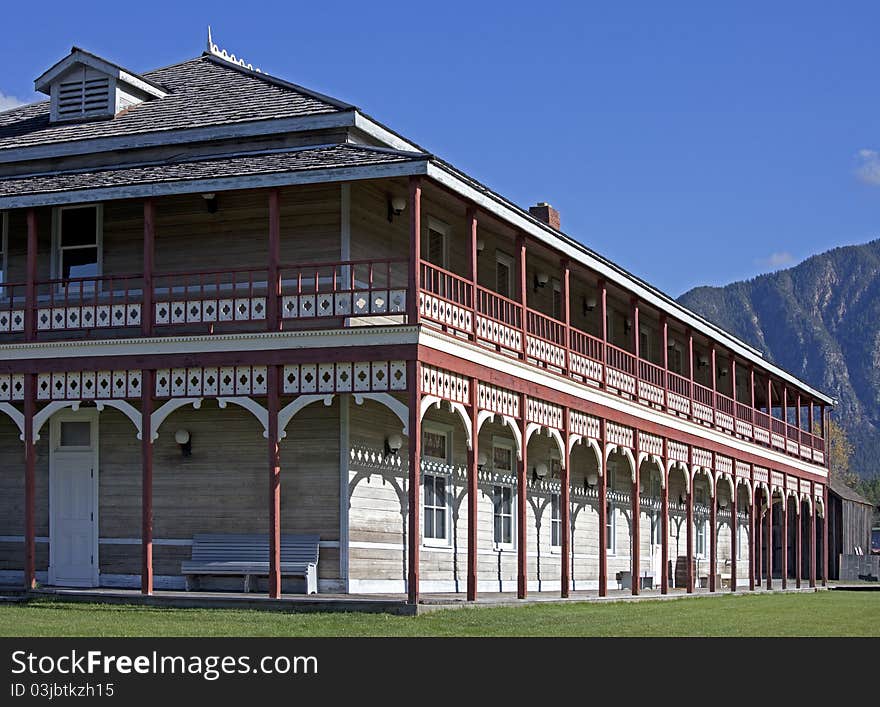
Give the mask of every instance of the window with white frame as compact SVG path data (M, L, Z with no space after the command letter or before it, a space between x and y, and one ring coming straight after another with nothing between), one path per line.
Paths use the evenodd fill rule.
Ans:
M513 545L513 488L506 485L497 485L493 487L494 541L499 547L509 547Z
M651 541L652 545L658 546L662 544L662 519L660 511L652 509L650 518L651 520ZM662 483L659 474L651 473L650 480L651 497L655 499L662 495Z
M639 349L640 357L645 360L652 361L653 359L653 339L651 335L651 330L648 326L640 325L639 340Z
M613 503L609 500L606 504L606 521L605 526L606 548L610 554L616 553L616 516ZM616 470L610 463L607 468L607 491L613 491L615 482Z
M695 552L698 557L706 557L706 540L707 520L703 518L695 520ZM707 497L706 490L701 487L696 487L694 492L695 494L695 503L705 508L707 505Z
M560 494L554 494L551 498L551 547L561 547L562 543L561 497Z
M427 261L443 269L448 269L448 244L449 226L441 221L430 217L428 219L427 238L425 258Z
M512 300L515 288L514 287L514 261L512 257L502 252L498 251L496 254L496 292L502 296Z
M102 210L100 205L61 207L55 211L54 248L54 276L63 281L62 285L68 292L94 289L96 284L95 279L101 276L102 236Z
M447 429L425 423L422 434L422 456L426 461L435 463L430 466L432 471L423 475L423 541L427 544L449 544L449 487L451 480L449 474L440 472L437 465L449 465L451 457L451 432Z
M743 536L745 533L744 529L735 519L734 521L736 529L736 540L737 556L742 558L743 552Z

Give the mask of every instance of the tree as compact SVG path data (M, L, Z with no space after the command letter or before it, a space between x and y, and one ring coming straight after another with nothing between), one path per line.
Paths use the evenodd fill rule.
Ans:
M853 445L849 440L845 431L839 424L832 419L828 418L828 428L826 456L830 475L854 490L859 483L861 478L850 468L850 461L853 451ZM821 427L817 424L812 432L816 435L821 435Z

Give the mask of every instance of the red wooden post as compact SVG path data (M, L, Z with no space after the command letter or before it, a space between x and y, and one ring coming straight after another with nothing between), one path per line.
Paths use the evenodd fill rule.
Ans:
M787 486L785 483L782 490L782 514L781 518L782 528L782 557L781 568L782 588L787 589L788 565L788 536L789 532L788 513L788 501Z
M737 388L736 363L735 357L732 353L730 356L729 363L731 379L731 383L732 397L734 401L734 418L737 418L737 403L738 405ZM734 430L736 429L735 422L734 424Z
M422 190L420 176L411 176L409 181L410 193L410 224L408 302L409 324L420 324L420 295L419 291L420 283L421 257L421 198Z
M760 510L761 506L758 500L758 486L754 482L754 472L753 474L753 506L752 508L754 516L753 523L755 538L754 536L755 558L753 562L756 586L760 586L763 578L762 549L764 543L763 538L763 519Z
M829 559L829 544L828 513L828 488L826 483L823 489L823 563L822 586L827 586Z
M815 414L814 401L810 398L809 407L809 426L808 430L811 436L814 434ZM811 447L815 446L811 439Z
M634 430L634 453L635 465L631 496L631 573L632 577L631 586L631 592L633 596L638 596L640 591L640 485L640 471L639 466L640 446L638 430Z
M750 364L749 370L750 382L750 401L751 407L754 412L755 408L755 381L754 366ZM754 416L753 421L754 423Z
M561 260L562 277L561 284L562 313L564 326L564 335L565 339L564 348L565 354L564 369L566 373L570 373L570 349L571 345L570 326L570 265L567 257Z
M718 421L717 416L718 403L717 394L717 382L716 378L717 374L716 367L716 350L714 342L710 342L710 356L711 378L711 386L713 393L712 397L713 417L713 423L717 424ZM710 577L710 582L712 581Z
M527 260L526 241L524 236L518 235L516 239L519 263L520 295L520 299L522 311L522 318L521 322L522 332L521 349L520 354L524 362L527 360L528 320L528 297L527 274Z
M151 418L153 410L153 397L155 389L155 371L150 369L142 370L141 429L142 494L142 554L141 587L142 594L150 596L153 592L153 447ZM146 318L146 311L142 317L143 322ZM147 290L145 285L145 296Z
M472 321L471 326L473 339L476 340L477 324L477 298L478 276L478 224L476 207L468 207L466 210L466 219L468 224L469 240L469 265L471 285L471 310Z
M35 341L37 329L37 295L36 291L37 271L38 239L38 225L36 209L30 208L27 212L27 244L26 267L25 337L27 341Z
M687 527L686 531L687 541L687 573L686 577L687 581L687 593L693 593L694 589L694 534L693 487L694 482L693 461L693 447L688 445L688 478L686 520Z
M810 547L809 570L809 586L814 589L816 585L816 566L817 544L817 527L816 520L817 510L815 500L815 483L811 481L810 486L811 515L810 518Z
M752 502L747 509L749 526L748 536L749 540L749 561L748 565L749 575L749 590L753 592L755 588L756 552L755 525L755 502L757 495L754 485L753 477L754 479L753 471L750 471L750 487L752 495Z
M527 465L528 461L527 422L527 396L523 394L520 401L520 428L522 444L521 457L517 469L517 590L518 598L522 599L526 598L528 590L527 583L528 578L527 569L527 528L526 524L527 512Z
M669 538L668 521L668 488L669 484L668 465L669 461L668 444L668 438L663 437L663 456L661 472L663 481L661 489L661 594L668 594L668 542Z
M795 516L796 530L796 571L795 576L796 588L801 588L802 562L802 524L801 501L799 495L796 499L797 503L797 512Z
M710 557L709 580L709 592L716 592L717 553L717 514L718 496L717 479L713 482L714 486L710 501ZM713 462L713 468L717 465L714 463L715 457L714 452L712 456Z
M278 188L273 188L269 190L268 207L268 216L269 220L267 278L268 284L266 313L267 317L267 327L269 331L277 331L281 328L280 295L280 192Z
M662 360L664 380L663 389L663 407L668 410L668 374L669 370L668 363L668 318L664 313L660 320L661 324L662 346ZM664 455L664 464L669 460Z
M690 415L691 419L694 419L694 358L693 336L692 331L688 328L686 333L688 338L688 358L690 402ZM689 468L688 474L692 473L692 469Z
M772 432L772 416L773 418L772 409L772 379L768 374L767 383L767 413L769 418L768 421L768 429Z
M739 535L739 529L737 513L738 480L736 474L736 470L734 467L734 473L732 477L733 486L733 490L730 507L731 507L731 527L732 531L731 542L731 575L730 586L731 592L735 592L737 588L737 546Z
M799 393L797 393L796 398L797 407L796 410L796 425L799 431L802 429L801 401L801 397ZM798 437L798 442L800 445L800 434Z
M268 418L268 455L269 477L269 597L278 599L281 595L280 508L280 495L281 485L278 417L280 406L280 394L281 378L280 367L276 365L269 365L267 382L268 390L267 400Z
M470 413L472 436L472 445L468 453L467 501L468 517L467 540L468 546L467 597L468 601L475 601L477 596L477 563L478 541L478 484L479 462L478 407L478 382L477 378L470 378Z
M561 468L560 516L561 548L561 570L560 574L561 590L561 596L566 599L569 595L571 551L570 509L570 461L569 446L570 424L570 412L569 408L563 408L563 448L561 452L562 461Z
M633 297L631 300L631 310L633 337L632 342L633 351L636 363L635 377L639 377L640 342L639 329L639 308L637 298Z
M599 518L598 548L599 564L598 570L599 582L598 594L601 598L607 595L607 494L606 433L606 419L600 418L600 459L598 460L599 470L598 504Z
M420 536L421 442L420 389L421 377L419 360L411 360L407 366L407 381L409 396L409 418L408 422L409 444L408 531L408 602L414 606L419 602Z
M607 350L608 337L607 316L607 284L605 280L599 280L598 284L600 292L600 329L603 346L603 352L602 359L603 363L602 372L602 384L605 388L607 381L607 363L608 359ZM603 441L602 454L605 455L604 439ZM602 459L603 465L605 460ZM602 544L604 545L604 539Z
M155 248L155 200L147 197L143 204L143 220L144 224L143 243L143 293L142 297L143 305L141 320L142 335L148 337L153 335L155 315L153 301L154 290L153 279Z
M784 422L784 427L783 427L785 438L785 451L787 454L788 448L788 408L787 387L783 381L782 386L782 418Z
M765 550L766 558L766 589L772 590L772 576L773 572L772 567L773 542L772 535L773 513L772 511L773 499L772 486L768 485L766 493L768 504L766 514L766 546Z
M35 568L35 477L36 455L34 435L34 419L36 411L36 374L25 374L24 383L24 428L25 458L24 521L25 539L24 588L28 591L36 587Z

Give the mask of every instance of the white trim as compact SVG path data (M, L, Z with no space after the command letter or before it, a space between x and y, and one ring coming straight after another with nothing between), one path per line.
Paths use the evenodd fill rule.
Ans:
M20 432L19 440L24 441L24 434L25 422L23 413L10 403L8 402L0 402L0 411L6 414L17 426Z
M221 397L217 398L218 405L221 409L225 409L230 402L251 412L256 419L260 422L263 427L263 437L268 439L269 435L269 427L268 410L251 398L246 396L238 396L234 397Z
M505 265L508 269L508 292L507 297L512 300L516 295L516 279L515 275L516 269L515 259L507 253L496 248L495 255L495 279L496 291L498 291L498 264Z
M334 394L313 394L299 395L290 403L281 409L278 414L278 431L279 441L287 436L286 428L294 416L304 408L313 403L322 401L327 408L332 405ZM266 419L268 425L268 412ZM268 439L268 431L266 436Z
M472 202L478 207L506 221L516 229L524 230L533 237L590 269L600 277L616 284L622 285L641 301L663 312L670 313L685 327L689 327L728 348L734 353L832 406L835 401L764 359L760 352L687 309L668 296L598 255L589 251L575 240L558 232L518 209L490 190L465 181L464 175L455 174L451 167L431 161L427 166L427 175Z
M357 405L362 405L364 400L372 400L379 403L390 409L400 420L403 427L402 434L409 437L409 409L407 405L388 393L360 392L356 392L351 394L354 400Z
M128 71L121 67L90 53L74 48L68 55L59 61L35 80L34 87L37 92L45 93L51 83L62 76L66 72L78 64L86 66L135 88L154 97L163 98L167 93L143 78Z
M78 410L75 406L71 412L60 412L52 417L50 424L49 463L49 553L48 580L50 584L56 584L58 580L56 572L57 562L55 554L58 543L55 536L59 531L59 522L55 515L58 505L57 500L59 492L57 486L56 456L60 452L57 448L60 443L60 423L66 421L88 421L90 425L90 450L73 450L61 454L91 453L93 467L91 476L92 488L92 550L91 563L92 569L91 584L83 586L98 586L100 561L99 550L99 529L100 525L99 486L100 461L99 456L99 416L96 408Z
M74 411L78 411L80 407L80 401L51 401L36 413L33 418L33 436L34 442L39 441L41 438L39 433L43 426L55 412L66 408L70 408Z
M403 150L422 151L419 146L394 133L382 125L359 112L355 110L353 118L353 126L361 130L370 136L387 145L395 149Z
M114 408L122 412L135 426L137 439L142 439L142 413L129 403L123 400L109 399L94 400L96 409L100 412L106 407Z
M79 250L95 248L97 252L96 256L97 262L97 273L93 276L86 276L86 280L90 277L99 278L103 275L103 203L79 203L70 205L56 207L52 209L51 221L52 227L51 234L50 279L61 280L63 277L63 252L69 250ZM62 229L63 211L94 208L95 212L96 230L94 244L64 247Z
M191 404L195 410L200 409L202 402L202 398L181 398L177 399L171 399L167 401L151 413L151 442L155 441L158 437L158 431L160 426L168 416L176 410Z
M339 439L339 550L339 573L343 586L342 591L346 592L350 591L348 584L349 570L350 536L349 532L350 522L350 493L349 488L350 478L350 395L340 396L339 415L340 422Z
M422 547L451 548L453 536L452 519L452 496L454 496L453 484L454 480L451 470L453 462L454 431L453 426L447 423L437 422L429 420L424 422L421 427L423 437L422 442L422 449L424 449L424 432L444 435L446 451L446 459L440 459L423 455L425 459L438 461L450 470L435 469L430 471L421 470L419 501L422 521L419 533ZM424 482L425 476L442 476L445 480L445 512L444 526L445 536L441 538L427 538L424 531L425 516L424 491L425 486Z

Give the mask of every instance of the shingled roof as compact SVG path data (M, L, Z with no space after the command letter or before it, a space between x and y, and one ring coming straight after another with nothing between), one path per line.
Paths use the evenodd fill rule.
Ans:
M230 124L243 122L334 113L354 109L351 105L267 75L258 73L206 53L194 59L143 74L144 78L167 89L169 94L162 98L141 103L108 120L73 123L50 123L50 101L43 101L0 112L0 150L97 138L140 134L150 132Z
M413 153L348 144L333 145L223 157L184 159L112 169L76 170L31 176L5 178L2 188L4 198L29 195L124 186L129 186L295 172L300 171L399 163L429 159L429 154Z

